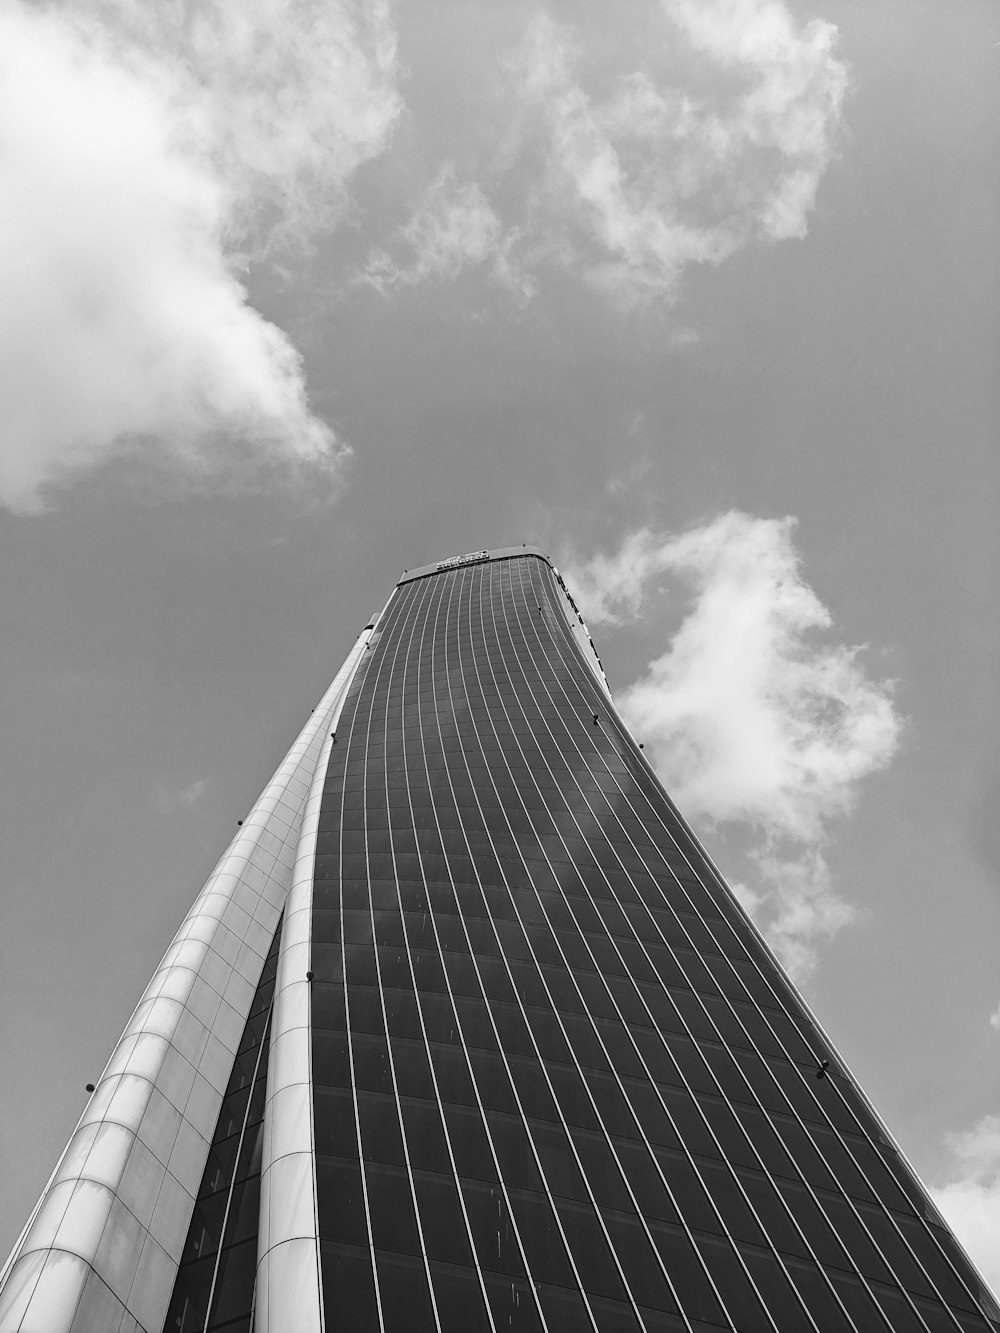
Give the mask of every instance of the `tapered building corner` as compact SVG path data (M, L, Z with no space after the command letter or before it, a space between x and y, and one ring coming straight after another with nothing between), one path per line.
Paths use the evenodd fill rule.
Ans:
M729 1332L734 1333L970 1333L1000 1328L997 1306L835 1051L665 793L616 712L599 657L571 593L542 551L525 546L474 552L404 573L383 611L368 627L205 885L150 982L1 1276L0 1333L335 1333L548 1333Z

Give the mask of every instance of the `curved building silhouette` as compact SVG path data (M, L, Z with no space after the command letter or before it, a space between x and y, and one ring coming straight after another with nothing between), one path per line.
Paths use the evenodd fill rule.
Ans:
M349 658L195 902L141 1000L2 1276L0 1333L335 1333L715 1333L981 1333L1000 1327L994 1302L850 1074L673 805L617 714L586 627L560 576L539 550L523 547L476 552L406 573Z

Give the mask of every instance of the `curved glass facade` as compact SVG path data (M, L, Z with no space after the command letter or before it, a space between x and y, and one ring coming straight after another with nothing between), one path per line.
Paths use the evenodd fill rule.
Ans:
M622 724L571 629L562 581L538 555L489 559L477 558L401 582L349 691L330 753L317 838L312 927L312 1035L317 1201L326 1327L350 1314L351 1330L469 1333L473 1330L815 1330L819 1333L989 1330L990 1300L856 1088L668 799Z

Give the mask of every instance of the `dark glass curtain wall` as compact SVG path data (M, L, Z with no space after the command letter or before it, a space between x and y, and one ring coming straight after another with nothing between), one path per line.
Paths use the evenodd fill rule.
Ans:
M565 594L546 561L531 555L463 565L401 584L362 663L341 717L327 775L316 858L312 1005L318 1195L326 1327L360 1333L549 1333L736 1330L740 1333L971 1333L991 1329L978 1283L917 1185L682 823L599 686L565 622Z

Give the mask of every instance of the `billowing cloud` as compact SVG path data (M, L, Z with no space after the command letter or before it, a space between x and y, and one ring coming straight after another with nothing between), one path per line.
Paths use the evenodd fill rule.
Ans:
M951 1179L943 1185L930 1187L930 1192L939 1209L961 1240L984 1277L996 1293L1000 1293L1000 1250L996 1239L1000 1231L1000 1116L986 1115L969 1130L949 1135L947 1140L953 1156Z
M24 513L45 507L47 490L116 457L139 453L158 467L176 470L190 484L254 485L273 472L335 478L344 449L308 405L301 358L286 335L251 307L240 275L247 257L279 244L302 242L338 217L352 171L383 148L399 114L394 49L384 8L334 0L320 7L302 0L249 0L245 5L135 6L116 0L46 8L9 0L0 12L0 274L6 298L0 345L0 503Z
M741 895L794 975L802 980L815 963L815 945L851 920L854 909L835 892L824 852L832 822L851 811L862 779L889 763L901 728L886 684L869 679L859 659L860 650L830 643L831 616L803 578L792 538L794 521L758 519L734 511L676 537L642 529L628 536L614 554L569 562L569 577L590 623L619 623L640 616L667 576L688 586L687 611L668 647L617 700L624 718L644 743L665 784L686 815L703 827L734 825L750 836L754 884L741 887Z

